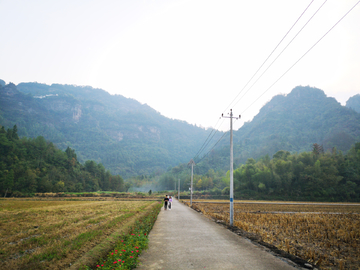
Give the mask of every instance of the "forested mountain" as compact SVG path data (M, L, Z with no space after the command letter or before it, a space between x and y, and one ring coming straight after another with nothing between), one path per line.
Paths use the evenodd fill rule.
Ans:
M314 142L323 145L325 151L334 147L343 151L349 150L351 146L355 141L360 139L360 114L357 113L343 106L333 98L327 97L323 91L319 89L308 87L296 87L286 96L280 95L276 96L260 110L259 114L255 117L251 123L246 123L236 134L238 143L242 146L244 150L253 149L247 145L255 146L257 149L256 153L253 157L274 153L279 150L295 151L297 152L310 150Z
M346 103L346 107L350 108L354 110L359 113L360 113L360 94L358 94L348 99L348 101Z
M0 128L0 191L1 196L20 196L31 193L38 192L75 192L104 190L121 191L128 190L122 178L118 175L114 176L101 165L89 160L83 165L78 162L76 152L69 147L64 151L59 150L53 143L47 141L41 136L34 139L24 137L20 139L17 133L17 125L12 128L5 130L4 126Z
M0 124L8 128L17 125L19 135L34 138L41 135L64 151L68 146L76 150L79 161L92 160L102 164L114 174L119 174L125 177L156 173L188 161L198 151L208 135L208 131L181 121L166 118L150 107L119 95L111 95L104 90L72 85L26 83L5 85L0 83ZM243 127L234 132L234 166L245 163L248 158L259 158L266 155L273 156L277 151L284 150L292 153L310 151L314 143L321 144L326 152L334 147L345 152L356 142L360 141L360 114L355 111L355 102L359 95L349 99L346 108L333 98L327 97L322 90L310 87L295 87L288 95L277 95L264 106L251 122L245 123ZM210 169L227 171L229 164L229 134L227 134L214 150L199 163L200 158L196 160L195 173L204 174Z
M206 130L189 124L183 121L168 119L147 105L119 95L111 95L103 90L79 86L54 84L50 85L35 83L21 83L17 86L11 83L0 87L0 125L10 128L17 124L19 136L34 138L40 135L57 145L60 149L65 150L68 146L76 150L79 161L92 160L102 164L114 174L119 174L125 177L140 174L150 174L187 161L195 154L208 134Z
M333 98L327 97L322 90L315 88L298 86L291 91L288 95L278 95L274 97L266 104L262 108L252 121L244 124L238 131L234 131L234 161L235 165L246 162L248 158L259 158L266 155L274 155L277 151L282 150L288 151L292 153L310 151L314 143L322 145L325 151L331 150L334 146L338 150L345 151L349 150L354 143L360 141L360 114L353 110L342 105ZM220 147L214 151L197 166L198 173L204 173L211 169L227 168L229 163L229 136L225 136Z

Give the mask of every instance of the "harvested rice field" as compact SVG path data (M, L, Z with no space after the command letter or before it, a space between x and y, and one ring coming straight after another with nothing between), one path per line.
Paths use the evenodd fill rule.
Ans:
M98 245L102 247L93 256L93 260L97 260L112 248L112 244L138 219L144 214L152 209L159 202L149 201L64 201L58 200L54 201L2 199L0 203L0 251L1 269L65 269L72 266L85 254Z
M271 203L242 202L234 204L234 226L248 233L255 235L262 241L272 245L288 253L306 260L321 269L360 269L360 204L332 204L292 203L288 204L284 203ZM193 202L193 208L201 212L214 220L229 223L229 203ZM189 201L184 203L189 205Z

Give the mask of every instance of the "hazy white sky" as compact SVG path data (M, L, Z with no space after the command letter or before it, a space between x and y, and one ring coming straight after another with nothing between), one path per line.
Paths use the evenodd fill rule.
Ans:
M167 117L184 120L204 127L215 126L223 130L228 130L229 120L218 121L220 115L232 108L235 114L242 114L242 120L236 122L235 128L250 120L271 97L280 93L287 94L297 85L308 85L319 88L343 104L350 97L360 92L360 3L351 12L273 87L268 88L333 26L358 0L328 0L313 18L255 85L251 85L298 32L325 0L315 0L255 78L235 100L235 105L231 103L310 3L312 0L254 0L250 1L230 0L217 1L205 0L158 0L128 1L52 0L0 0L0 78L9 83L31 82L88 85L106 90L112 94L120 94L147 104Z

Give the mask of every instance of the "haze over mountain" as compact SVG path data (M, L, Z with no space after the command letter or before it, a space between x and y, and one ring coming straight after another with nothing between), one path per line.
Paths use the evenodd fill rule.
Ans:
M0 124L8 128L16 124L20 136L35 137L41 135L63 150L68 146L75 149L80 161L90 159L102 164L114 174L119 174L125 177L163 171L181 163L187 163L198 151L207 137L210 131L189 124L183 121L168 119L147 105L119 95L111 95L105 91L87 86L62 85L58 84L49 85L37 83L4 84L0 83L0 110ZM325 151L335 147L339 150L348 151L352 144L360 140L360 115L356 110L355 101L358 95L349 99L347 107L343 106L333 98L327 97L321 89L298 86L287 95L277 95L264 106L251 122L245 123L243 127L234 132L234 162L236 166L241 163L245 163L248 158L257 158L267 155L271 156L280 150L294 152L311 151L313 143L323 145ZM229 134L226 134L213 151L196 166L196 170L203 173L211 169L222 169L227 170L229 161ZM207 149L202 153L207 153Z
M273 97L268 103L264 105L260 111L251 122L247 122L238 130L234 132L234 163L237 165L241 163L245 163L248 158L258 158L267 155L271 156L280 150L295 152L311 151L314 143L322 145L325 151L330 150L335 146L338 150L345 151L349 150L352 144L360 141L360 114L352 109L343 106L332 97L327 97L323 91L318 88L298 86L293 89L288 95L278 95ZM199 166L203 173L212 168L228 167L229 157L229 135L223 139L220 147L212 152L204 161L205 164ZM349 99L348 104L355 104L355 99L358 99L358 95Z
M350 108L354 110L359 113L360 113L360 94L358 94L354 96L349 98L347 102L346 103L346 107Z
M6 127L11 127L16 124L20 136L35 137L40 135L53 142L63 151L68 146L76 150L80 161L90 159L101 163L114 174L119 174L125 177L136 174L149 174L153 172L164 170L168 167L184 162L195 153L207 135L208 131L182 121L169 119L145 104L141 104L135 100L126 98L120 95L111 95L103 90L85 86L61 85L57 84L49 85L37 83L21 83L17 86L10 83L0 89L0 107L1 113L0 124Z

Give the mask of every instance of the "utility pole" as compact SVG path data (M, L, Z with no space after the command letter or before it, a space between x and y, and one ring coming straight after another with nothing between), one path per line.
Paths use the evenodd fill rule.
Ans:
M190 207L192 206L192 202L193 186L193 167L195 164L195 163L192 158L188 164L189 165L191 165L191 190L190 203Z
M180 200L180 179L178 179L178 200Z
M230 117L224 116L222 113L222 117L225 118L230 118L230 226L233 226L233 218L234 214L233 203L233 133L232 120L233 118L238 119L240 118L240 114L239 117L233 117L232 109L230 109Z

